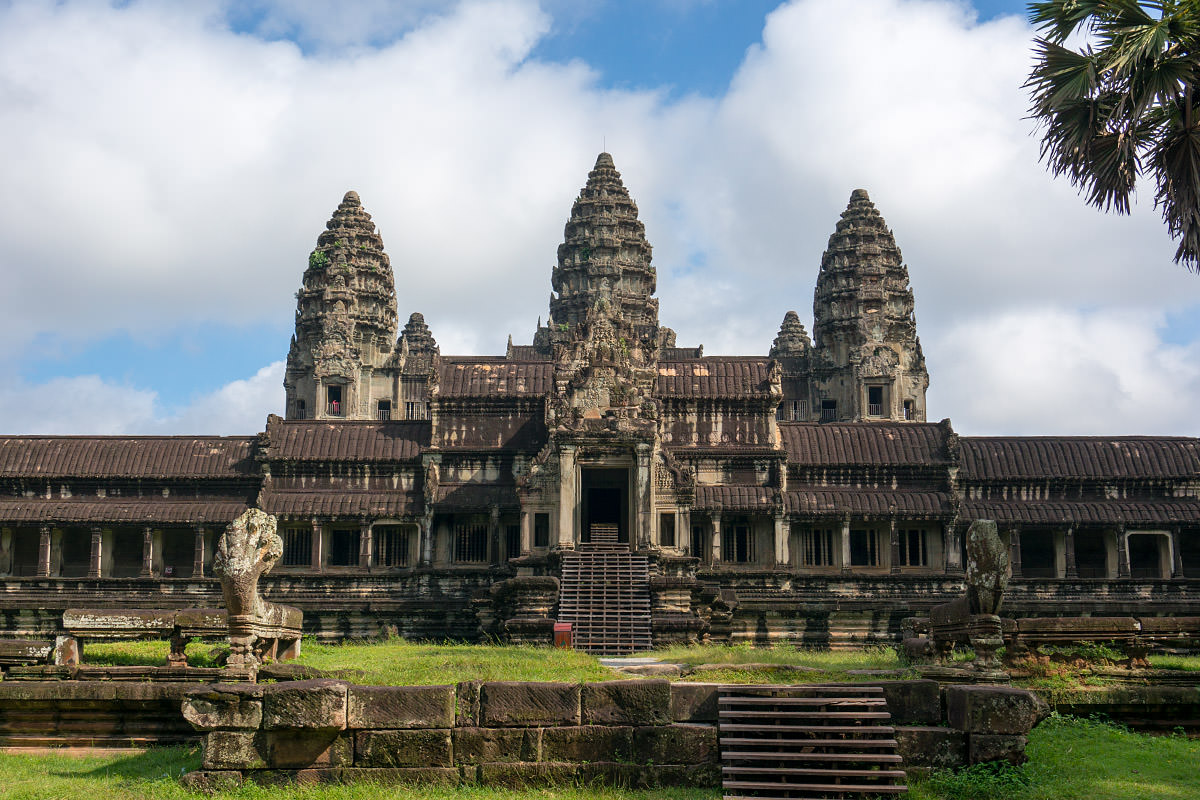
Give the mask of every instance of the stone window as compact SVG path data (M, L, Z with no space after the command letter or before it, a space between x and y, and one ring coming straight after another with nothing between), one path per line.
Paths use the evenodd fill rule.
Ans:
M721 531L722 543L722 560L732 563L752 563L755 559L753 534L751 526L747 521L735 521L723 526Z
M837 400L826 399L821 401L821 422L832 422L837 420Z
M336 528L331 531L329 565L333 567L350 567L359 565L360 539L360 533L359 529Z
M915 417L914 401L910 400L903 400L903 416L905 420L913 420Z
M429 418L429 403L422 401L406 401L405 406L405 418L409 420L424 420Z
M487 522L481 519L474 519L457 522L454 527L454 539L455 543L454 560L458 563L479 563L487 561L487 549L488 527Z
M660 513L659 538L659 545L666 547L674 547L676 539L675 534L675 515L672 513Z
M387 525L383 526L375 526L373 530L374 540L373 555L375 567L407 567L410 563L410 545L411 535L409 526Z
M1194 530L1183 530L1178 538L1180 549L1183 576L1191 578L1200 578L1200 531Z
M534 516L534 547L548 547L550 543L550 534L549 513L536 513Z
M284 544L284 550L281 562L282 566L291 567L311 566L312 558L312 532L310 527L295 527L293 528L285 528L282 532L282 537Z
M163 531L161 539L162 543L162 571L163 577L172 577L183 578L192 577L195 555L195 533L191 530L169 529Z
M834 530L825 528L801 531L800 561L803 567L830 567L835 566L835 544L839 539Z
M111 539L112 545L112 560L111 573L112 577L130 577L139 575L142 569L143 562L144 535L141 530L127 529L119 529L113 531Z
M928 539L926 530L920 529L902 529L897 531L899 543L899 566L906 567L929 567Z
M327 415L337 417L344 416L344 410L343 387L340 385L331 385L326 387L327 401Z
M1050 531L1033 531L1020 533L1021 570L1022 576L1036 578L1057 578L1057 559L1055 543L1055 535Z
M703 525L698 524L693 524L691 528L690 555L699 558L704 558L705 550L705 538Z
M851 566L860 566L875 567L881 565L880 531L871 529L851 529L850 534L850 546Z
M519 524L508 524L505 528L505 550L506 558L517 558L521 555L520 542L520 528Z
M807 400L786 400L777 408L777 420L782 421L803 421L807 416Z
M303 420L307 418L307 412L306 401L302 399L297 399L295 403L295 418L299 420Z
M1108 550L1107 537L1103 531L1077 531L1074 536L1075 559L1077 575L1081 578L1107 578L1109 574L1108 565Z
M1131 533L1128 537L1128 553L1130 564L1130 574L1132 578L1151 579L1160 579L1169 577L1170 569L1167 557L1167 535L1160 533Z
M383 421L387 421L391 419L391 400L379 400L377 404L377 419Z
M64 531L61 540L62 561L60 573L62 577L81 577L87 575L90 567L91 543L91 532L85 529L73 528Z
M873 417L883 416L884 396L884 386L867 386L867 415Z

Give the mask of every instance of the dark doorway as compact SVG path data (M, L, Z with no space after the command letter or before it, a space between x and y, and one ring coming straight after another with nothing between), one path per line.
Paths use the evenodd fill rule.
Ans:
M1099 531L1083 531L1075 533L1075 558L1078 577L1083 578L1107 578L1109 573L1108 566L1108 549L1105 534Z
M17 576L36 576L39 564L40 548L40 530L26 528L13 531L12 552L13 556L12 567L12 575Z
M610 537L615 526L615 541L629 544L628 468L583 468L581 472L581 542L588 543Z
M1049 531L1033 531L1020 533L1021 570L1024 577L1035 578L1057 578L1057 557L1054 533Z
M1128 549L1131 577L1145 579L1160 579L1165 577L1163 567L1162 546L1165 541L1165 537L1158 534L1134 534L1128 536Z
M143 564L143 557L144 535L142 531L134 530L118 530L113 531L112 538L112 562L111 573L112 577L135 577L140 574Z
M162 571L163 577L177 577L181 578L192 577L195 553L195 531L184 529L164 530L162 534Z
M1183 573L1184 577L1195 578L1200 578L1200 531L1184 529L1179 537L1180 550Z
M75 528L63 531L61 541L61 577L84 577L88 575L90 566L92 534L90 530Z

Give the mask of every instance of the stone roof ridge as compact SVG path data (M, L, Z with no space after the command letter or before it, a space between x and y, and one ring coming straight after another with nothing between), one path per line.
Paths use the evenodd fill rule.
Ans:
M427 324L422 314L418 312L413 312L404 327L400 339L407 344L409 351L424 350L440 353L440 349Z
M811 341L797 313L790 309L785 315L778 333L769 352L770 358L783 357L793 357L805 355L811 346Z

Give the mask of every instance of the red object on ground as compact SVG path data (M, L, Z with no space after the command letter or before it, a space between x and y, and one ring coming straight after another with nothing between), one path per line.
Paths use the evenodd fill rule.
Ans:
M556 647L566 649L572 649L573 645L572 638L572 623L566 622L555 622L553 627L554 645Z

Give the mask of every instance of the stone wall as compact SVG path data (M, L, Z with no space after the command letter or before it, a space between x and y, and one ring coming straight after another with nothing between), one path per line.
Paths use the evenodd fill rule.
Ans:
M712 787L720 785L716 685L637 680L582 684L562 683L472 682L441 686L399 687L357 686L329 679L262 685L216 685L193 691L183 702L183 716L205 735L202 769L184 777L184 784L197 789L232 787L244 783L376 781L519 786L580 782L644 787L670 785ZM883 681L906 768L952 767L989 760L1024 761L1025 736L1044 713L1045 705L1027 691L994 687L954 686L942 691L934 681Z

